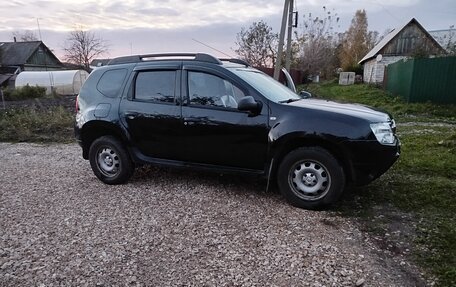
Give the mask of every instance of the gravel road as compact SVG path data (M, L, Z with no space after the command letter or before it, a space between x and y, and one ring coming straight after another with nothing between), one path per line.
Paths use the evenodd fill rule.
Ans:
M329 212L316 212L297 209L286 204L277 192L265 192L265 182L257 179L195 172L148 168L139 169L127 185L106 186L94 177L88 162L82 159L80 148L76 145L0 144L0 286L416 286L400 270L400 264L381 256L351 221Z

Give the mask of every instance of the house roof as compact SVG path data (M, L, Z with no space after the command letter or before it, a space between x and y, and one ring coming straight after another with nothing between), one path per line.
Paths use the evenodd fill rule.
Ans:
M15 74L18 69L18 67L16 66L0 66L0 74Z
M9 80L13 75L12 74L8 74L2 75L4 74L0 74L0 85L3 85L3 83Z
M15 65L24 65L27 61L41 44L41 41L32 41L30 42L0 42L1 57L0 61L2 65L8 66Z
M439 43L432 37L426 29L424 29L422 25L414 18L412 18L412 19L401 26L397 28L394 29L375 45L375 47L366 54L359 62L359 64L361 64L366 61L377 56L380 51L397 36L403 31L405 27L412 23L416 24L426 35L440 47L441 47Z
M46 47L42 41L29 41L27 42L0 42L0 65L7 66L17 66L26 64L29 59L41 45L49 55L57 60L57 62L60 62L56 56Z

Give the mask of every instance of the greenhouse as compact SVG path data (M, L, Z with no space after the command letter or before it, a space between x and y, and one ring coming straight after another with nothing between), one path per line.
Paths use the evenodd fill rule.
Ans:
M86 71L82 70L61 70L59 71L29 71L21 72L17 77L15 83L15 87L18 88L28 85L31 86L38 86L46 88L46 93L50 94L54 92L61 95L73 95L78 94L83 84L89 75Z

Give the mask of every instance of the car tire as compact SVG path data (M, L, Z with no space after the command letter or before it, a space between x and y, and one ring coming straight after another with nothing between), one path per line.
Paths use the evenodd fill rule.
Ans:
M288 202L294 206L307 209L320 209L329 206L338 200L345 187L345 177L343 169L335 157L330 154L327 150L319 147L303 147L292 151L284 157L279 167L277 175L277 181L281 192Z
M92 144L89 151L89 158L91 167L95 175L102 181L107 184L121 184L126 182L130 178L134 171L134 165L127 151L121 142L116 138L112 136L104 136L95 140Z

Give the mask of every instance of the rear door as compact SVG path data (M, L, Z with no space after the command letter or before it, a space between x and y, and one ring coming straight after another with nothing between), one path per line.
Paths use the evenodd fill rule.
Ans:
M181 159L182 155L182 136L181 131L182 125L180 100L181 98L180 88L181 76L180 65L171 65L165 66L161 63L159 67L149 66L136 69L127 99L120 105L120 117L129 132L134 147L137 148L142 156L164 159Z

